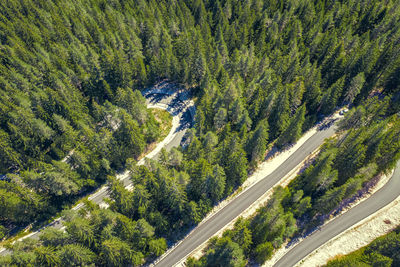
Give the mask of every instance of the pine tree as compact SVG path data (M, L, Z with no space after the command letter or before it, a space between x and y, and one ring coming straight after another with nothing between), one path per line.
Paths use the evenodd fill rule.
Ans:
M90 264L94 262L96 257L95 253L93 252L89 249L83 246L74 244L67 244L69 245L62 246L62 248L56 253L59 255L60 261L62 264L62 266L73 266L86 265Z
M365 77L363 72L357 74L351 81L344 98L344 103L351 103L360 92L363 85L364 85L365 81Z
M336 107L341 96L343 92L345 80L345 76L343 76L335 82L327 91L323 96L321 100L321 103L318 109L320 111L324 114L330 114Z
M286 129L289 124L290 120L289 115L290 117L289 96L288 89L286 86L281 92L279 95L275 105L274 110L270 118L269 122L271 135L272 139L276 138Z
M206 182L207 186L207 190L209 197L213 202L213 203L217 203L224 196L226 179L225 173L223 169L223 168L218 165L214 165L216 166L214 167L211 175L208 175Z
M296 112L296 113L292 118L289 125L288 125L286 129L280 136L277 142L277 146L281 147L282 146L286 144L290 144L296 142L301 136L305 119L305 115L306 109L305 105L302 105Z
M44 247L39 247L35 249L36 260L36 264L44 266L59 266L60 262L60 260L58 256L54 252L54 248L50 247L46 247L42 246Z
M265 118L264 120L260 121L257 126L255 130L251 135L251 137L248 142L246 147L247 153L248 156L250 161L255 162L262 160L264 155L266 151L266 147L268 142L268 122Z
M222 108L220 108L216 114L214 118L214 126L215 130L219 131L220 130L225 126L227 118L227 113L226 109Z

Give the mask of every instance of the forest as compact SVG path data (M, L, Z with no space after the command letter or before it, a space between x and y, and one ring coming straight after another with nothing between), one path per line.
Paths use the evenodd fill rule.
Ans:
M302 237L340 210L343 203L351 203L351 199L357 196L368 183L380 173L393 169L400 158L400 123L399 114L390 115L386 100L373 97L357 107L352 109L339 124L339 128L336 136L326 141L318 155L314 158L312 163L285 188L279 187L275 189L273 195L266 204L248 219L239 219L232 230L225 231L222 237L210 241L204 255L200 260L190 259L188 266L209 266L218 262L218 266L226 266L228 261L241 262L233 259L241 258L242 264L237 263L233 266L244 266L247 261L262 264L271 257L276 249L280 248L282 244L297 237ZM220 258L220 251L231 249L229 253ZM237 243L237 247L233 248L231 243ZM345 266L359 266L350 264Z
M13 253L0 259L0 265L27 266L79 266L83 265L110 266L139 265L153 260L202 220L212 207L235 191L264 158L266 150L274 146L280 149L294 142L307 130L342 106L352 107L340 126L336 137L327 141L312 164L287 187L276 190L271 200L250 219L242 219L221 238L211 241L203 258L187 262L192 266L243 266L250 262L263 262L286 241L318 224L343 201L351 197L377 174L392 168L400 156L400 7L395 1L267 0L135 0L125 1L111 0L43 1L13 0L0 2L0 211L0 234L6 238L17 228L49 218L86 193L107 182L111 187L110 209L101 209L87 201L86 208L77 212L65 211L66 231L45 230L38 241L29 239L10 247ZM140 91L164 79L183 85L193 96L196 103L195 127L187 133L187 147L163 151L159 161L150 161L144 166L136 167L135 162L149 144L159 139L160 126L146 106ZM114 176L123 168L130 169L134 190L129 192Z

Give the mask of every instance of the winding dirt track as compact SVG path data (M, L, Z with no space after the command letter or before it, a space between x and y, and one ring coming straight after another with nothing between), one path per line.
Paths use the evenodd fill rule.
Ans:
M143 93L146 99L148 109L149 108L159 108L167 110L173 117L172 127L167 137L156 146L156 148L146 155L145 158L156 158L162 148L169 150L173 147L179 146L187 129L192 126L194 119L194 106L187 93L178 91L170 84L166 83L162 83L158 86L156 86L147 90ZM51 223L45 226L37 231L32 233L17 240L18 241L28 238L38 239L42 230L49 227L53 227L60 230L63 226L61 217L56 219ZM101 204L105 198L109 196L108 187L106 184L87 198L97 204ZM117 175L117 178L127 187L131 185L131 181L129 178L129 170ZM0 248L0 255L5 255L11 252L4 248ZM77 210L83 207L82 202L71 209ZM138 162L138 166L144 164L145 160L144 158Z

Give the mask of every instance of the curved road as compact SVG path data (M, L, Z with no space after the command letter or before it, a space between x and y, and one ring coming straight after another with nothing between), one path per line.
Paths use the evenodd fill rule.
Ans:
M158 144L156 148L148 154L145 158L150 158L155 159L162 148L169 150L173 147L179 146L187 129L192 126L193 120L194 110L193 102L190 100L187 92L182 92L175 90L174 85L163 82L158 85L143 92L144 97L145 96L148 108L158 108L165 109L173 115L173 125L171 130L167 137L162 142ZM108 187L105 185L87 198L97 204L101 204L105 198L109 196ZM20 241L29 237L30 238L37 239L44 228L53 227L58 229L63 227L62 222L61 216L51 223L45 226L39 230L17 240ZM131 186L131 181L127 170L123 173L116 176L126 187ZM10 251L0 247L0 256L10 253ZM71 209L77 210L83 207L82 202ZM137 163L140 165L144 164L144 158Z
M187 96L185 92L182 94L173 90L162 90L158 89L156 90L149 90L144 93L148 108L159 108L164 109L171 113L173 117L172 129L166 138L162 142L158 144L156 148L139 161L137 165L143 165L146 158L156 159L162 148L164 148L168 151L173 147L179 146L187 129L192 126L194 118L191 110L194 106ZM88 199L98 204L102 203L104 198L108 196L108 186L103 186L100 190L88 197ZM125 172L116 176L123 183L125 187L129 187L132 184L129 176L129 171L125 171ZM80 204L73 208L74 210L81 208Z
M173 266L180 263L193 251L205 242L231 221L237 217L252 204L277 183L293 169L304 160L307 156L318 148L326 138L331 137L335 131L335 127L332 122L325 127L321 127L319 131L311 137L286 160L270 174L248 189L239 195L227 205L218 212L196 228L174 248L156 262L154 266Z
M316 249L325 243L350 227L394 201L400 194L400 161L398 161L395 171L389 181L379 190L367 199L345 213L328 223L299 243L285 254L274 266L279 267L286 267L293 266Z

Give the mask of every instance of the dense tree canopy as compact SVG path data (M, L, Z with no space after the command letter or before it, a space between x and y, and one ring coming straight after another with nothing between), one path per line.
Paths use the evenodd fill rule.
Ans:
M215 240L200 263L215 262L223 266L243 266L250 257L261 263L267 259L284 240L305 229L296 227L296 220L312 221L335 209L344 200L352 196L377 173L391 168L399 157L399 121L400 7L396 1L262 0L131 0L21 1L0 2L0 193L0 237L16 226L22 227L33 221L48 218L63 206L107 180L111 186L110 210L106 211L89 205L82 218L67 214L66 232L46 232L38 244L28 242L15 246L13 255L3 259L7 264L34 265L71 264L124 265L128 262L139 265L160 255L167 248L166 239L174 241L202 219L213 206L240 186L273 145L281 148L296 141L304 131L343 105L355 106L341 123L338 136L326 144L315 161L285 189L279 189L272 199L251 220L242 222L220 240ZM147 144L156 141L160 133L157 122L147 110L139 90L166 78L192 93L196 101L196 128L187 132L186 147L163 152L159 162L149 162L140 168L126 162L128 158L137 159ZM125 167L131 170L133 190L127 190L111 175Z

